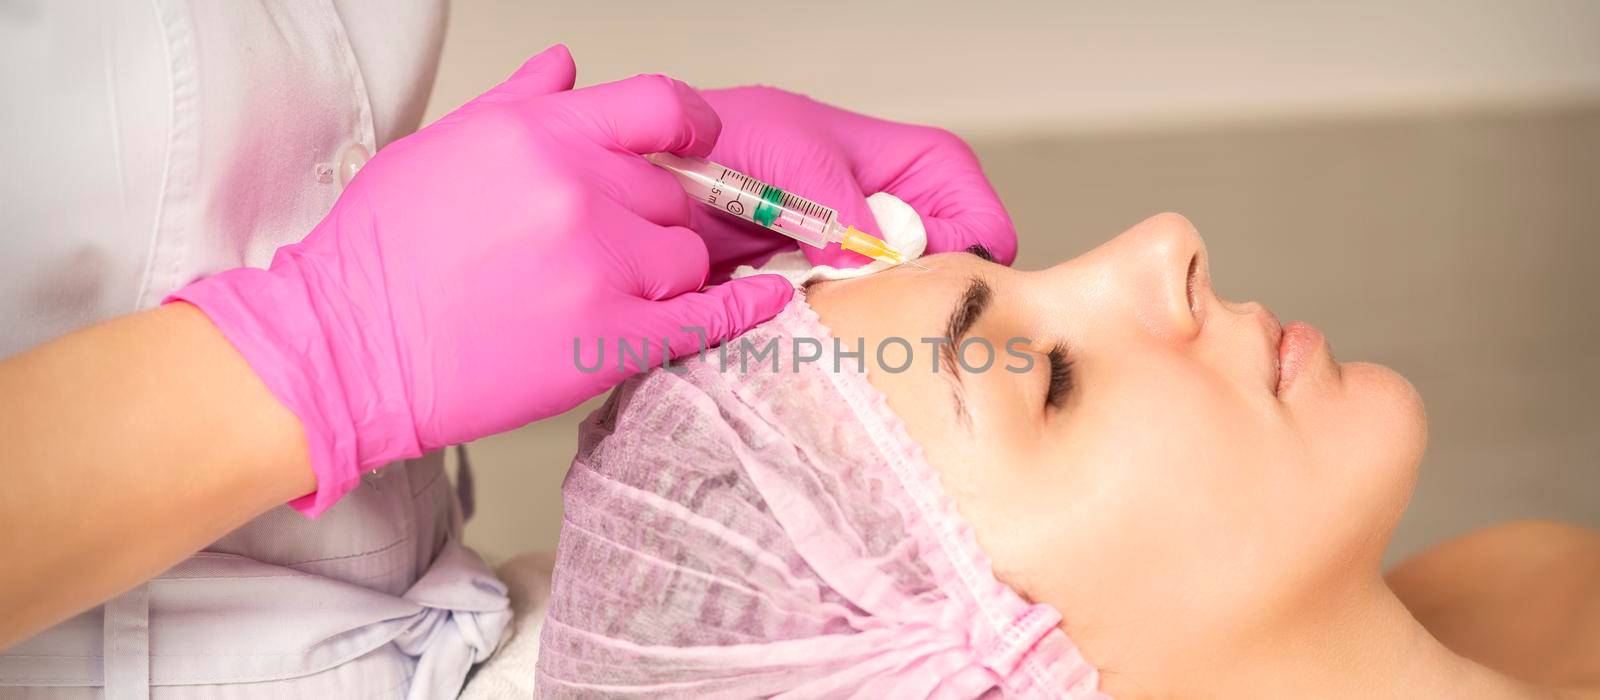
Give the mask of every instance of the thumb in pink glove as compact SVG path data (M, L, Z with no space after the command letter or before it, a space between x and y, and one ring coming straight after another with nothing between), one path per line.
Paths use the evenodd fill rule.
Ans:
M704 289L709 257L703 241L688 228L690 204L672 176L638 156L658 151L707 156L719 135L720 119L695 91L678 81L654 74L571 91L576 69L566 49L558 45L532 58L508 80L426 128L383 149L354 179L325 219L302 242L279 249L268 270L234 269L192 284L170 297L199 306L304 425L319 490L292 504L314 516L356 485L361 471L508 429L567 410L641 368L608 356L598 372L580 369L577 354L625 338L638 347L651 340L648 365L700 349L702 331L714 345L779 312L794 291L783 279L763 275Z
M921 215L928 237L928 253L960 251L981 244L1003 265L1014 261L1017 243L1013 224L971 149L959 137L942 129L889 122L842 110L799 95L768 87L745 87L700 92L722 117L724 128L709 158L798 195L838 209L840 221L877 236L881 234L865 202L866 195L885 191L907 202ZM692 227L705 238L710 249L714 276L724 276L739 264L755 264L794 243L761 228L701 206L694 211ZM832 246L825 249L800 246L812 263L854 267L870 261L866 257Z

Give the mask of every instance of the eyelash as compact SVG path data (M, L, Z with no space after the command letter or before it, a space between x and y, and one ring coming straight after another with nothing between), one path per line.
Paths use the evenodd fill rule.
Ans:
M1072 362L1068 357L1066 349L1058 344L1046 353L1050 371L1046 400L1047 407L1058 409L1063 406L1068 395L1073 387Z

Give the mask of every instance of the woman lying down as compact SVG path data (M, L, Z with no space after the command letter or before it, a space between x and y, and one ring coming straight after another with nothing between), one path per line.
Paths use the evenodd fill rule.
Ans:
M1422 406L1408 382L1383 366L1335 362L1319 332L1304 324L1283 325L1259 304L1224 302L1212 290L1203 242L1184 218L1165 214L1148 220L1086 255L1045 270L1025 273L988 262L983 251L935 256L862 278L814 284L777 318L717 353L628 381L585 425L564 492L566 510L537 670L543 696L746 697L1488 698L1592 697L1600 690L1600 533L1551 524L1504 525L1451 542L1382 577L1379 559L1411 492L1426 436Z

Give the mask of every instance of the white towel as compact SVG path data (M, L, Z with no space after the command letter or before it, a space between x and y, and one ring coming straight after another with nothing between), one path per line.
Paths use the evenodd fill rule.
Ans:
M507 586L513 614L513 619L499 647L490 658L475 668L460 696L460 700L523 700L534 696L534 677L539 651L540 637L549 600L554 560L553 552L530 552L519 555L496 568L495 573Z
M907 260L920 258L926 249L927 241L926 232L920 217L912 207L891 194L881 192L867 197L867 203L886 243L904 254ZM800 250L790 250L776 254L759 268L741 264L732 274L733 279L758 274L770 273L782 275L799 288L811 280L834 280L856 277L880 271L892 267L891 263L875 260L858 268L837 268L825 265L813 266Z

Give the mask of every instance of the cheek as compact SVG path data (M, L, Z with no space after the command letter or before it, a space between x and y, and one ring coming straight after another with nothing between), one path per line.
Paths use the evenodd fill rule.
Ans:
M1260 548L1250 538L1280 529L1263 527L1262 490L1275 480L1273 460L1241 456L1241 443L1258 448L1262 416L1222 381L1185 364L1130 358L1128 371L1085 372L1085 384L1070 406L1043 433L994 465L982 511L973 515L983 545L1007 581L1031 592L1053 591L1048 598L1088 602L1108 610L1130 604L1154 609L1171 603L1175 584L1199 593L1216 592L1253 561Z

